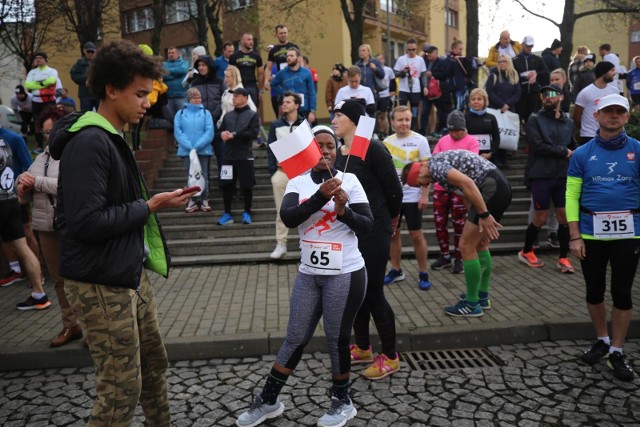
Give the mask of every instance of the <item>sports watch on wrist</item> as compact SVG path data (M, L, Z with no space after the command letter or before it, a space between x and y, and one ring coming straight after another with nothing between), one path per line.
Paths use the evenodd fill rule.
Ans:
M481 213L477 216L479 216L479 218L485 219L487 218L492 214L488 211L484 211L486 212Z

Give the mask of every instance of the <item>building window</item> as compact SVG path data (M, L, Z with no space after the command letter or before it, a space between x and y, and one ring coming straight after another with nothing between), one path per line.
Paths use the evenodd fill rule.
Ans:
M380 10L389 12L395 14L404 14L408 12L408 0L380 0Z
M640 30L636 31L632 31L631 34L631 42L634 43L640 42Z
M127 34L143 31L151 29L154 27L153 10L149 5L148 7L144 7L130 10L123 13L124 29Z
M197 16L197 5L196 0L173 0L168 3L166 7L166 23L169 24L186 21L192 18Z
M254 5L255 4L255 0L227 0L227 9L232 11L235 10L246 8Z
M453 28L457 28L458 26L458 12L454 10L448 8L445 12L445 19L446 25Z

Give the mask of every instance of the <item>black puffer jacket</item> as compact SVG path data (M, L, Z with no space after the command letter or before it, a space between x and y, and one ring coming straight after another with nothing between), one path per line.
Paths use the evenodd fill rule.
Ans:
M530 179L541 178L561 178L566 177L569 163L567 156L569 147L572 143L573 121L563 113L559 119L555 119L555 111L547 111L542 109L537 113L533 114L529 117L526 128L526 135L529 151L525 172L525 181L527 185Z
M211 113L214 124L219 120L222 114L221 104L222 90L222 83L219 78L216 78L214 61L209 55L204 55L199 57L193 65L197 69L199 63L203 62L209 67L209 72L205 75L199 74L195 74L190 84L190 87L195 87L200 91L202 98L202 102L206 109Z
M147 251L145 266L166 276L169 268L169 258L164 239L155 214L150 215L146 202L148 192L131 151L125 141L107 120L96 112L69 114L56 124L49 147L52 157L60 161L56 215L56 226L60 235L60 272L63 277L79 281L135 289L139 287L146 247Z
M248 105L241 108L236 108L225 115L219 132L228 131L234 134L233 138L224 143L224 160L245 160L253 157L252 144L259 134L260 128L259 118L256 112L252 111Z

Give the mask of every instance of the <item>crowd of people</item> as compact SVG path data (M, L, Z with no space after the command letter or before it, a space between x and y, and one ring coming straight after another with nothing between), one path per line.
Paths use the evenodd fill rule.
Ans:
M37 156L33 163L23 137L0 128L0 236L11 273L0 281L0 288L29 278L32 293L15 307L20 310L42 310L52 305L45 291L40 256L52 280L61 310L63 329L50 343L53 348L83 338L96 366L97 399L90 420L97 425L128 425L139 400L149 423L170 425L165 373L167 360L157 322L157 309L146 268L167 276L170 262L155 212L167 208L211 212L209 193L211 156L216 156L217 181L223 195L220 227L235 222L232 207L237 184L242 195L241 223L250 225L255 178L254 152L263 131L257 109L270 101L276 117L265 140L276 209L274 259L286 258L288 229L298 228L301 259L294 286L287 335L262 390L235 423L252 427L285 411L278 395L297 365L322 316L328 344L332 377L331 404L318 426L341 426L358 413L348 392L351 364L368 364L361 374L372 381L384 378L400 370L394 311L385 296L385 287L406 279L401 267L401 226L404 218L419 271L418 288L425 291L439 285L430 279L423 220L433 183L433 217L440 255L429 267L464 275L466 289L443 313L459 317L479 317L492 308L490 296L492 265L489 243L499 238L500 220L511 202L511 187L503 171L510 164L499 119L502 114L515 113L528 153L523 180L531 193L530 217L517 259L533 269L545 266L535 253L540 231L546 225L550 245L558 250L557 270L564 274L575 274L569 255L579 259L586 282L586 303L598 340L580 358L591 365L606 357L617 379L632 380L635 374L625 359L623 347L632 312L631 289L640 255L640 143L623 130L633 108L622 92L625 86L634 105L640 104L640 57L633 58L636 68L627 73L607 43L599 47L600 62L584 45L579 47L568 70L560 68L561 41L556 40L538 56L533 53L534 39L527 34L519 44L504 30L483 63L491 70L482 88L475 81L478 59L463 56L464 43L455 39L445 57L430 43L421 48L412 37L392 68L365 43L358 48L359 60L349 67L335 63L327 82L325 99L332 126L316 125L318 75L297 45L289 41L287 27L279 24L266 62L255 52L253 34L243 32L237 46L225 42L220 57L211 57L201 45L193 49L191 65L171 46L164 62L147 46L117 40L98 48L90 41L83 46L83 56L71 68L71 78L79 85L80 112L41 51L23 85L17 85L12 105L23 121L22 134L36 134ZM122 130L130 124L138 136L145 114L169 121L188 178L197 170L203 185L150 196ZM320 152L317 164L301 176L288 177L270 146L305 125L309 122ZM359 122L366 116L378 119L365 156L356 155ZM611 268L612 334L609 338L604 297L608 264ZM375 350L368 330L372 318L382 346ZM449 215L455 235L450 249ZM432 150L427 137L438 139Z

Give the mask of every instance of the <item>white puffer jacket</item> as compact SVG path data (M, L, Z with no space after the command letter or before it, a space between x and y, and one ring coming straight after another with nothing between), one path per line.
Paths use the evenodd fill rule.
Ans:
M24 197L27 199L33 198L32 219L32 226L34 230L43 231L53 231L54 207L51 202L50 194L55 204L56 199L58 179L59 161L53 159L50 155L47 146L44 152L38 155L28 170L29 173L35 176L35 183L34 188ZM45 175L46 162L49 162L46 172L46 177Z

